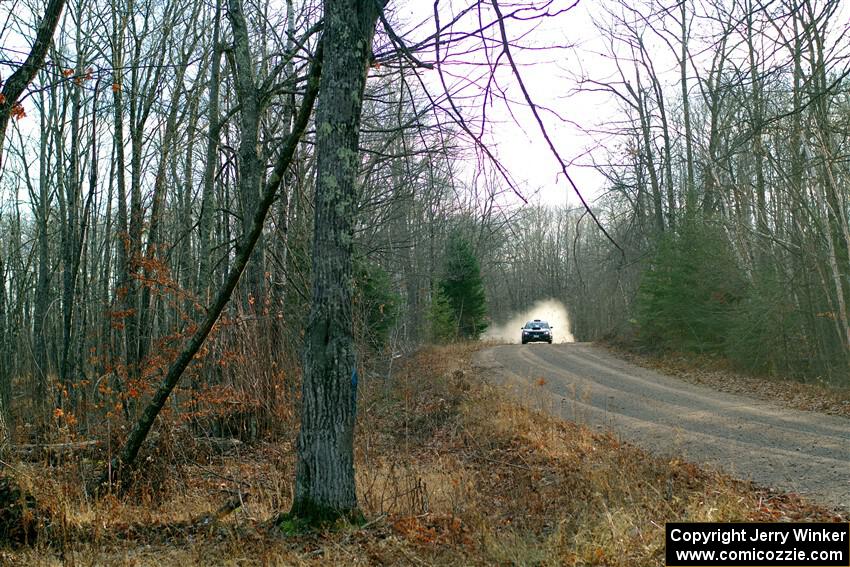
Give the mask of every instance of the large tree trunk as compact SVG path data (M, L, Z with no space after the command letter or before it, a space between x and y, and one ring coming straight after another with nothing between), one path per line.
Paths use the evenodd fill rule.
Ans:
M312 284L313 296L307 331L303 371L301 427L299 436L295 494L291 515L317 522L358 515L353 462L354 413L352 374L355 364L352 325L352 273L353 219L358 196L357 177L360 162L358 148L361 110L374 30L380 7L374 0L326 0L324 4L324 31L325 65L322 76L316 121L317 141L317 163Z
M638 96L636 97L639 107L639 112L644 149L642 155L645 159L645 165L650 177L656 231L660 234L664 232L665 228L663 205L662 197L653 153L650 110L647 106L644 93L640 91L639 77L638 80Z
M763 79L759 68L760 62L755 43L754 17L755 9L751 2L747 7L747 19L746 36L751 84L751 102L752 154L755 160L756 218L756 228L763 239L770 231L767 218L767 209L766 188L764 172L764 162L765 150L763 140L765 135L764 131L763 92ZM758 248L758 260L761 267L766 267L768 262L763 249L771 245L768 239L764 244Z
M117 206L117 229L115 235L117 256L116 263L117 280L114 311L121 314L124 319L133 307L127 293L131 284L131 260L130 255L126 174L123 89L124 75L121 71L124 65L124 45L127 22L126 13L119 11L119 1L112 2L112 50L111 55L114 72L112 89L113 123L113 145ZM131 359L132 338L124 322L116 329L118 336L114 343L114 356L119 360L122 346L125 363ZM124 388L123 381L118 379L118 373L114 373L113 387L120 393ZM130 419L128 402L123 398L122 407L125 418Z

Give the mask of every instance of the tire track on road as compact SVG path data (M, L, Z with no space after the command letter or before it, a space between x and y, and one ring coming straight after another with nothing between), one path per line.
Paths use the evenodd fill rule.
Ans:
M588 343L557 345L502 345L482 350L475 359L479 367L497 383L512 386L520 401L564 418L611 431L623 439L665 456L680 456L697 463L718 467L740 478L751 479L759 484L807 494L822 502L850 509L850 419L783 408L767 402L715 391L703 386L691 384L627 363Z

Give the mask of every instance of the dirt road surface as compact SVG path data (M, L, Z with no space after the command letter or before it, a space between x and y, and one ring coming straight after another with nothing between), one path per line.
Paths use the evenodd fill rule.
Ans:
M485 349L478 353L475 364L496 383L506 385L523 401L567 419L615 433L619 438L664 456L684 458L692 462L717 467L738 478L751 480L759 484L804 494L822 503L850 510L850 419L782 408L767 402L719 392L697 385L690 384L622 361L603 349L588 343L553 345L544 344L504 345Z

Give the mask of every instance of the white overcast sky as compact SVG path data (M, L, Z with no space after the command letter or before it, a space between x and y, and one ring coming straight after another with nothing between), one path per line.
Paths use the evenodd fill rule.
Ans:
M607 148L618 142L613 137L584 133L585 129L599 131L599 126L620 119L623 115L617 100L604 93L576 93L576 76L585 76L604 81L616 75L617 69L613 61L604 55L612 48L594 24L594 20L606 21L606 6L617 6L612 0L579 0L570 12L543 20L533 32L523 36L525 30L519 22L511 22L507 31L512 40L522 36L518 43L529 50L513 50L514 57L521 66L520 72L535 104L553 109L563 120L544 113L547 128L562 157L573 164L568 171L587 200L595 199L606 189L603 177L591 167L589 153L604 161ZM578 200L560 172L560 166L549 150L534 120L523 104L517 103L511 107L517 124L502 104L488 109L488 116L493 119L490 139L500 159L530 197L539 188L539 200L550 205L578 205ZM671 49L652 33L646 32L644 39L662 83L671 95L666 102L675 106L679 103L676 93L680 87L678 62ZM425 32L434 33L433 2L396 0L394 9L402 31L409 32L421 21ZM850 57L850 35L845 34L850 20L850 1L840 0L837 11L830 25L831 39L843 55ZM714 38L704 19L692 23L690 45L696 67L707 66L712 50L700 51L701 38ZM467 6L474 0L439 0L442 21ZM515 81L511 80L509 71L505 69L498 74L512 99L519 100L522 95ZM574 0L553 0L550 12L572 5ZM523 0L500 0L505 14ZM484 72L471 68L467 71L458 67L448 67L459 76ZM439 85L433 72L426 72L428 84ZM696 92L696 81L690 77L691 92ZM468 19L466 30L477 22ZM414 31L412 37L421 37L423 33ZM787 55L780 49L779 57ZM541 49L553 46L573 46ZM765 46L766 53L772 46Z
M597 79L605 79L616 72L612 61L600 54L608 49L592 19L604 18L604 9L613 0L580 0L573 9L556 17L543 19L534 30L526 35L528 26L516 21L509 22L508 35L529 50L514 49L513 55L521 67L521 73L535 103L554 110L563 121L543 111L546 126L562 158L573 163L568 170L585 197L591 199L598 197L605 188L602 176L587 165L592 161L586 153L614 143L614 139L584 134L582 128L590 129L620 117L620 109L613 97L600 93L575 93L575 76L589 75ZM511 105L510 111L498 102L488 108L488 143L510 172L525 196L551 205L578 204L571 188L561 174L559 165L545 143L533 118L523 102ZM391 0L389 7L397 31L413 41L434 32L433 0ZM668 88L677 88L678 75L675 58L668 48L648 35L654 63ZM444 65L444 72L455 85L486 74L485 68L455 64ZM438 5L443 23L474 0L439 0ZM498 71L498 79L513 100L521 101L522 95L508 68ZM440 94L441 88L436 71L424 71L423 78L430 91ZM833 31L844 26L850 13L850 1L842 0L840 8ZM468 31L478 26L477 18L471 16L456 29ZM572 5L573 0L552 0L550 12ZM520 0L500 0L504 13L511 11ZM7 29L3 42L6 49L19 36ZM479 85L467 85L466 95L481 90ZM433 54L423 53L423 60L433 60ZM471 39L466 45L480 44L480 40ZM452 80L451 73L462 78ZM537 0L534 4L543 5L543 0ZM703 30L693 30L697 35Z
M597 0L584 0L567 13L541 20L533 31L517 42L523 46L534 49L512 51L523 79L535 104L552 109L562 120L543 110L542 115L547 129L562 157L567 161L580 159L567 170L586 198L592 199L598 196L603 188L603 177L592 168L579 166L590 162L580 157L597 143L577 126L589 128L614 116L617 110L606 95L570 94L576 85L570 74L581 74L582 70L593 69L594 75L609 74L613 71L609 62L595 54L600 50L599 35L591 19L592 10L599 7ZM508 169L525 196L551 205L578 204L578 200L561 173L561 167L549 149L532 115L522 101L522 92L508 69L504 69L498 74L510 97L518 102L508 111L502 103L488 106L488 114L491 124L489 141L500 160ZM433 2L418 2L396 3L404 6L394 8L402 30L407 31L418 22L426 21L423 27L425 32L434 33ZM469 1L440 0L440 10L444 18L468 5ZM463 76L485 73L483 69L464 70L461 65L446 66L447 72ZM527 31L518 22L512 22L507 31L512 40ZM426 83L438 92L441 88L435 72L425 72ZM552 10L572 5L571 1L555 1ZM504 1L503 12L510 12L510 2ZM420 38L422 32L410 34Z
M511 111L525 129L518 127L506 107L498 102L488 110L489 146L508 169L524 196L537 200L536 190L540 190L539 198L545 203L562 204L572 192L559 174L560 167L545 144L533 119L523 103L512 105ZM554 109L565 118L586 123L586 118L597 116L605 106L585 97L565 97L572 85L566 76L566 69L576 69L579 51L559 49L532 52L514 51L514 56L522 67L521 72L536 103ZM595 2L580 2L574 10L557 17L543 20L538 28L520 42L523 46L545 47L556 44L585 44L596 35L585 5L592 6ZM395 21L400 21L398 32L406 32L422 23L411 35L415 37L434 32L433 2L429 0L391 0L389 7ZM564 158L571 159L582 152L589 140L544 112L546 124ZM569 172L589 198L598 193L602 179L591 169L572 167ZM13 28L6 28L3 39L4 49L23 54L29 47L29 42ZM439 0L440 17L446 18L469 5L472 0ZM519 100L522 95L506 67L500 71L500 79L513 98ZM31 99L23 104L32 117L19 125L26 131L37 126ZM441 90L436 72L425 71L424 79L438 95ZM445 65L446 74L467 75L462 65ZM516 21L507 28L512 39L524 31ZM555 0L553 8L570 6L572 0ZM503 9L506 13L512 10L512 0L502 0ZM7 6L0 6L0 15L4 21L8 16ZM5 76L11 71L8 67L0 65L0 73ZM468 19L457 28L476 24L475 20ZM467 92L476 90L473 85ZM475 72L484 73L479 67Z

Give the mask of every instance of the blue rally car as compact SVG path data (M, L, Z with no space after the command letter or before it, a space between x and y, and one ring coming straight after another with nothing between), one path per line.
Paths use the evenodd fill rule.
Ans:
M522 329L522 335L521 340L522 344L526 344L530 342L545 342L552 343L552 329L546 321L535 319L535 320L527 322Z

